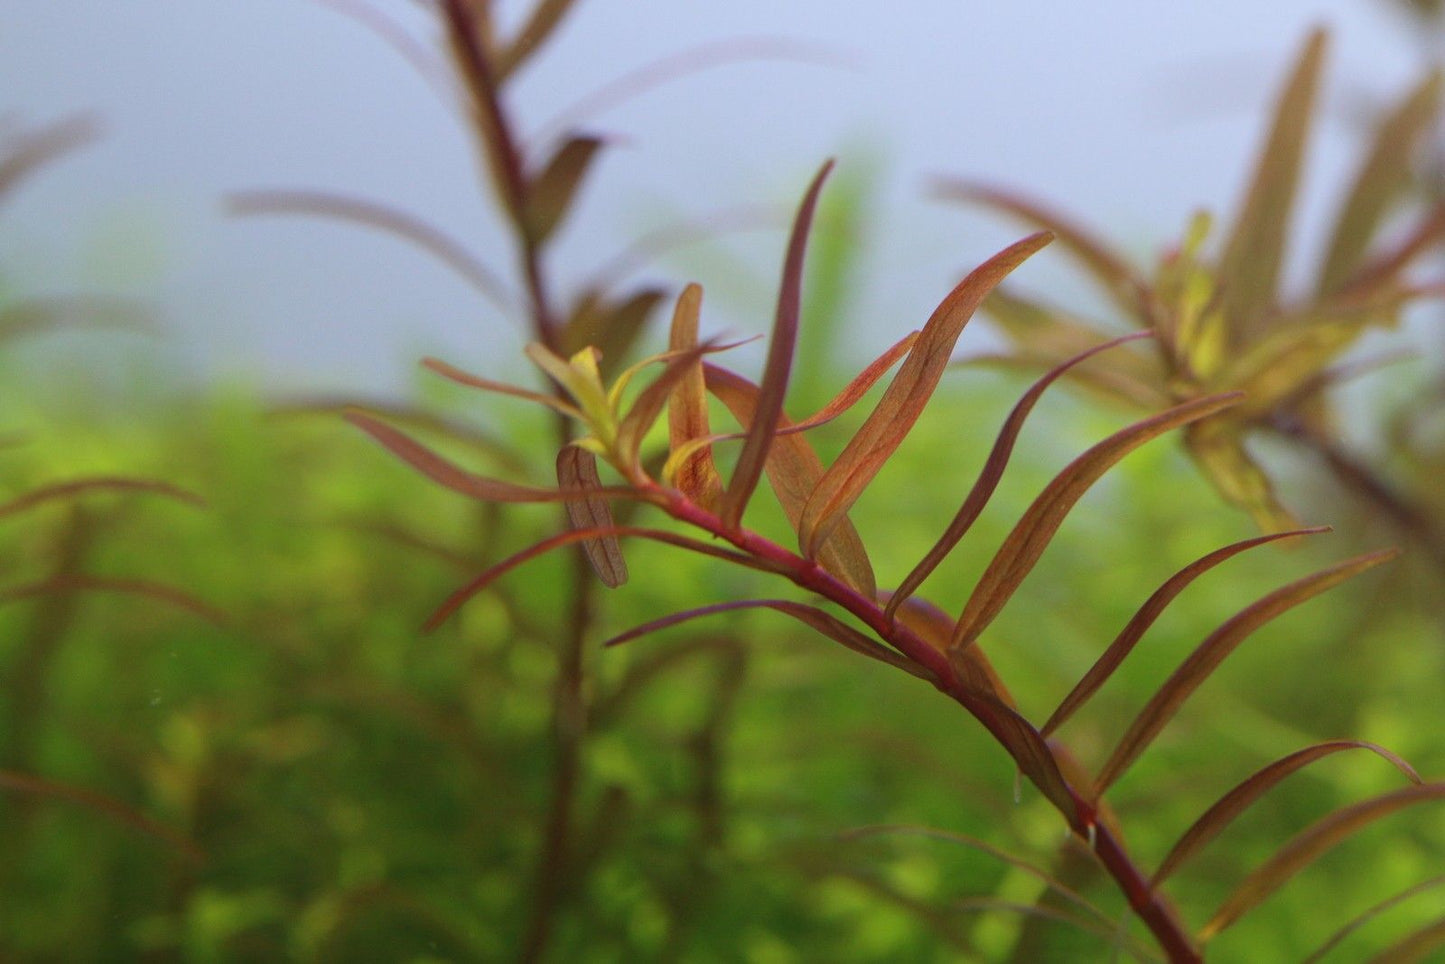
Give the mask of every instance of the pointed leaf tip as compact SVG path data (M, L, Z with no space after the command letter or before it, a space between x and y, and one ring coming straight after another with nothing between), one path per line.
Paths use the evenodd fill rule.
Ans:
M795 219L786 254L773 332L753 419L732 476L720 501L719 514L727 527L737 528L746 506L760 479L783 412L783 402L792 365L801 310L802 281L807 240L823 185L833 166L831 158L823 165L810 184Z
M1052 240L1051 232L1039 232L1011 245L976 268L935 309L879 403L817 485L808 500L799 523L799 542L804 554L812 558L906 436L935 391L961 332L987 294L1008 274Z

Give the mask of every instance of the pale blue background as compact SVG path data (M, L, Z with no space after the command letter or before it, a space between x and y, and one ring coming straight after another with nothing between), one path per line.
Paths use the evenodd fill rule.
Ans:
M669 211L698 215L743 203L791 205L822 158L879 171L879 213L868 241L852 331L860 353L918 325L954 278L1019 231L923 196L927 174L949 172L1021 185L1110 230L1142 255L1176 234L1194 207L1232 208L1278 82L1310 24L1329 23L1335 34L1306 226L1329 213L1325 199L1354 165L1352 120L1360 106L1403 89L1426 58L1402 23L1368 0L898 2L585 0L545 59L523 77L515 108L534 123L624 70L692 45L738 36L787 37L816 43L857 61L854 70L761 61L689 77L596 118L595 126L628 139L604 161L554 261L571 278ZM170 352L199 371L260 373L270 385L390 389L412 378L411 358L428 351L495 374L512 369L519 336L445 269L393 240L335 224L225 218L219 200L229 190L261 186L312 186L376 197L412 210L466 239L498 270L507 272L509 251L478 183L467 132L414 71L357 22L308 0L0 0L0 108L37 122L87 108L106 118L107 138L35 180L1 211L0 260L11 285L34 293L82 286L154 298L175 335ZM651 272L663 280L694 272L710 289L708 327L756 332L768 324L768 292L748 290L718 257L693 250ZM771 283L784 236L778 231L735 237L723 245ZM412 0L373 0L431 43L436 31ZM1058 257L1029 267L1037 281L1063 273Z

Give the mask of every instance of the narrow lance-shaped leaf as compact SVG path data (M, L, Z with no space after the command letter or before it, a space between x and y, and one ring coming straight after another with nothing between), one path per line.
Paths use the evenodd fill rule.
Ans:
M1436 122L1443 77L1437 72L1433 72L1384 119L1338 216L1317 284L1318 295L1328 296L1338 292L1358 267L1390 207L1410 182L1412 159L1420 141Z
M911 430L939 383L960 333L985 296L1011 271L1050 241L1052 236L1042 232L1016 242L971 272L941 303L925 325L902 366L876 407L810 495L799 523L799 543L805 556L815 557L821 545Z
M1361 927L1398 905L1422 893L1445 886L1445 875L1439 875L1411 886L1373 905L1353 918L1337 930L1329 938L1306 957L1301 960L1300 964L1314 964L1323 959L1336 947Z
M585 419L584 413L576 407L552 395L541 393L506 383L494 381L464 371L444 361L427 356L420 364L448 380L470 387L523 399L543 405L571 418L581 421Z
M778 567L754 556L725 549L707 542L664 530L619 525L586 529L573 529L547 538L493 565L453 592L426 621L424 630L430 632L443 623L466 602L485 589L502 576L523 564L548 552L576 543L607 538L638 537L678 547L761 571L773 573L782 572Z
M627 359L632 348L645 329L654 309L665 297L664 290L647 286L617 301L612 300L597 292L585 294L576 303L560 337L560 343L565 353L572 354L589 345L596 346L602 355L601 368L604 379L612 378Z
M602 488L594 454L568 444L557 454L556 471L560 489L564 491L591 492ZM617 539L614 535L583 541L583 548L590 564L600 580L610 588L615 588L627 582L628 570ZM605 499L591 497L566 502L566 511L572 529L608 528L614 525L609 505Z
M205 501L199 496L165 482L143 478L135 478L119 476L95 476L55 483L34 489L0 505L0 518L15 514L46 502L94 492L134 492L156 494L198 507L205 506Z
M517 503L572 501L584 497L581 493L520 485L469 472L389 425L362 413L353 411L346 414L346 419L369 434L378 442L432 480L454 491L483 501ZM606 496L618 498L642 499L647 498L631 487L605 487L589 492L588 497Z
M786 431L792 425L785 416L780 416L778 432L765 463L769 482L789 522L796 528L808 496L814 489L824 470L816 453L803 435ZM824 544L818 555L819 564L826 570L870 599L876 595L876 580L861 538L851 522L845 518ZM741 425L746 427L752 424L758 405L760 389L746 379L727 370L705 364L704 371L707 389L726 406Z
M701 359L690 365L674 388L668 405L669 449L675 455L684 444L694 439L706 438L710 433L706 388ZM709 446L687 456L675 472L675 486L690 499L705 508L712 509L723 488ZM690 349L697 344L700 311L703 293L701 286L690 284L684 289L676 305L670 333L669 348L675 351Z
M39 130L28 133L6 147L10 148L0 159L0 200L4 199L15 187L20 180L66 153L94 140L99 132L95 119L87 114L66 119Z
M1431 952L1445 947L1445 916L1408 933L1370 959L1369 964L1418 964L1429 961Z
M918 597L910 597L894 608L893 602L897 595L881 593L888 598L889 610L899 623L942 653L946 653L953 624L953 618L936 605ZM1017 709L1016 702L980 646L974 646L958 652L950 664L965 687L988 693L1013 709Z
M1202 942L1212 939L1269 896L1293 876L1329 849L1375 821L1418 803L1445 800L1445 782L1410 786L1339 810L1323 818L1291 840L1242 882L1197 935Z
M1248 549L1286 538L1329 531L1326 526L1254 537L1232 544L1205 555L1174 574L1150 596L1120 633L1053 713L1042 729L1044 735L1049 736L1065 723L1108 679L1129 654L1142 636L1167 607L1194 579L1228 559Z
M942 198L977 202L1004 212L1035 228L1047 231L1056 237L1061 245L1083 265L1124 313L1142 324L1146 324L1150 313L1143 299L1147 284L1126 259L1102 240L1069 219L1031 200L1004 189L961 181L942 180L935 186L934 193Z
M640 447L644 436L661 415L675 389L698 365L704 355L729 346L718 346L710 342L704 342L677 353L670 353L663 371L639 393L618 427L618 448L626 466L640 466Z
M1415 785L1423 782L1414 768L1394 753L1374 743L1356 740L1338 740L1319 743L1286 756L1257 771L1226 794L1195 821L1170 850L1151 879L1150 888L1157 888L1191 857L1231 824L1240 814L1292 773L1318 760L1345 750L1360 749L1371 751L1391 763Z
M191 613L217 626L225 626L230 620L224 612L183 590L168 584L142 579L104 576L81 573L62 573L31 583L0 589L0 603L16 602L47 595L77 592L111 593L148 598Z
M1256 332L1259 321L1274 303L1285 252L1285 242L1301 169L1302 158L1314 110L1314 104L1326 43L1326 33L1316 29L1310 36L1276 106L1270 131L1257 164L1254 176L1221 259L1219 274L1224 311L1234 336L1248 339Z
M575 0L539 0L515 37L495 58L498 84L504 81L528 60L547 40L574 6Z
M986 505L1000 481L1025 420L1045 391L1053 382L1077 365L1101 352L1124 343L1148 337L1147 333L1134 333L1093 347L1053 368L1031 386L1011 411L973 487L944 533L902 582L889 601L886 611L890 616L904 600L911 596L963 537Z
M834 164L831 160L824 164L810 185L795 219L786 254L776 315L767 358L752 420L747 427L748 434L726 490L720 502L718 514L728 527L736 528L764 470L777 428L783 416L783 403L793 359L801 307L801 287L808 234L823 184Z
M970 645L995 618L1036 563L1068 513L1094 482L1126 455L1148 441L1179 426L1200 420L1237 403L1241 396L1233 393L1194 399L1132 425L1099 442L1063 469L1034 501L1001 546L973 590L955 626L951 647Z
M534 243L542 243L552 235L572 206L578 189L590 169L603 142L600 138L588 136L575 136L568 139L542 170L531 179L527 187L526 220L529 236Z
M1183 703L1242 641L1262 626L1296 606L1346 580L1395 557L1399 553L1392 549L1368 553L1304 577L1270 593L1233 616L1207 637L1158 690L1133 722L1096 779L1096 794L1100 795L1119 778L1173 717Z
M733 601L686 610L644 624L606 641L604 647L616 646L655 632L698 618L719 613L755 608L768 608L791 616L857 653L891 665L921 679L932 680L930 674L915 662L849 626L830 614L818 608L785 600L768 599Z

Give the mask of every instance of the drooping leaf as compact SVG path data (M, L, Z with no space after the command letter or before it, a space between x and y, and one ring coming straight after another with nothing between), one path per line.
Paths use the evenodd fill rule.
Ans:
M553 234L573 205L574 198L604 142L600 138L589 136L572 136L560 147L539 173L532 177L527 187L526 220L529 238L536 244L544 243Z
M483 501L518 503L571 501L582 497L578 493L520 485L469 472L389 425L361 412L351 411L346 414L346 419L369 434L378 442L432 480L454 491ZM588 497L607 496L617 498L646 498L632 487L604 487L590 491Z
M230 619L224 612L181 589L167 584L144 579L104 576L81 573L60 573L38 581L0 589L0 603L20 601L56 593L87 592L112 593L148 598L188 612L217 626L226 626Z
M1309 955L1301 960L1300 964L1316 964L1354 932L1383 913L1421 893L1445 886L1445 875L1440 875L1418 883L1373 905L1354 917Z
M796 528L808 496L815 488L824 471L817 454L803 435L785 431L792 425L785 416L780 416L778 432L765 464L768 480L789 522ZM876 580L864 546L856 528L845 518L818 552L818 562L827 571L871 600L876 595ZM744 429L751 425L758 405L759 388L741 376L712 365L704 364L704 372L706 387L733 415Z
M1372 958L1368 964L1417 964L1430 960L1428 956L1434 951L1445 947L1445 915L1407 934Z
M602 488L594 454L568 444L558 454L555 467L561 491L592 492ZM628 577L627 567L616 536L608 536L584 541L583 548L592 568L605 586L615 588L625 583ZM572 529L606 529L615 526L609 504L605 499L591 497L568 501L565 506Z
M1132 723L1096 779L1096 794L1100 795L1119 778L1173 717L1183 703L1242 641L1262 626L1296 606L1346 580L1395 557L1397 550L1382 550L1361 555L1297 580L1268 594L1230 618L1206 638L1157 691Z
M31 774L8 770L0 770L0 787L6 790L65 801L104 815L133 830L162 841L180 851L191 861L198 864L205 860L205 855L197 843L179 832L156 821L122 801L87 788L51 780Z
M931 676L925 669L902 654L857 631L830 614L815 607L785 600L768 599L733 601L691 609L652 621L605 641L604 647L611 647L693 619L718 613L757 608L767 608L790 615L853 651L893 666L921 679L932 680Z
M1237 403L1241 397L1237 393L1196 398L1127 427L1101 441L1070 463L1045 487L1007 537L974 588L956 624L951 645L955 648L971 645L999 613L1037 561L1070 510L1096 480L1131 451L1163 433L1214 414Z
M991 497L1001 479L1018 436L1028 415L1050 385L1074 367L1103 351L1125 343L1147 337L1147 333L1135 333L1092 347L1056 366L1039 379L1025 392L1008 416L978 478L953 519L943 534L904 579L890 600L886 611L891 615L902 601L910 596L947 556L968 531Z
M831 160L824 164L811 183L797 214L786 253L775 320L766 363L743 448L719 505L718 514L726 526L734 529L739 525L746 506L762 475L777 428L783 416L783 403L793 359L801 307L802 279L808 234L823 184L834 164Z
M1383 219L1411 179L1411 164L1420 141L1437 121L1442 82L1441 74L1433 71L1382 122L1337 218L1316 287L1319 296L1336 294L1359 266Z
M337 193L309 190L269 189L233 193L227 199L227 211L236 216L272 215L294 215L330 218L364 226L389 234L416 246L450 268L504 313L512 311L516 301L499 276L476 257L464 244L417 216L372 200Z
M1191 857L1231 824L1238 816L1290 774L1320 759L1344 750L1363 749L1375 753L1391 763L1415 785L1423 782L1414 769L1396 754L1376 744L1357 740L1336 740L1316 744L1286 756L1257 771L1220 799L1195 821L1170 850L1151 879L1150 888L1156 888Z
M935 185L935 195L945 198L977 202L1004 212L1035 228L1049 232L1058 239L1060 245L1075 257L1126 315L1147 326L1150 312L1143 298L1148 285L1127 260L1106 243L1066 217L1011 191L962 181L942 180Z
M116 476L95 476L42 486L28 491L14 499L0 505L0 518L15 514L44 503L98 491L105 492L137 492L160 495L184 503L203 508L206 503L200 496L165 482L151 479Z
M1238 542L1209 553L1175 573L1153 593L1090 669L1060 704L1040 731L1047 737L1064 724L1112 675L1148 629L1167 607L1194 579L1228 559L1251 548L1286 538L1329 531L1325 526L1259 536Z
M428 357L420 362L424 367L449 380L470 387L523 399L543 405L571 418L583 421L585 416L578 408L554 396L484 378L464 371L440 359Z
M1298 834L1241 882L1208 923L1199 931L1198 938L1202 941L1210 940L1264 900L1293 876L1325 852L1351 835L1380 819L1412 805L1445 799L1445 783L1429 783L1406 787L1335 811Z
M1048 743L1032 725L1014 709L995 696L978 691L970 699L969 708L1011 755L1022 772L1071 823L1077 816L1077 801Z
M1006 248L970 273L941 303L925 325L904 362L879 403L811 493L798 524L799 543L804 554L812 559L832 531L907 435L937 387L959 335L983 299L1001 279L1052 239L1046 232L1030 236Z
M776 573L781 570L759 557L721 548L713 544L664 530L621 525L588 529L573 529L545 539L495 564L452 593L427 620L423 629L429 633L443 623L467 601L485 589L502 576L521 565L548 552L576 543L606 538L637 537L675 546L765 572Z
M675 456L688 441L709 437L710 429L706 387L701 358L687 369L673 390L668 406L669 450ZM685 458L673 472L673 484L691 500L708 509L714 508L722 490L722 482L709 447L704 447ZM699 285L689 284L678 299L672 322L669 345L672 351L688 350L697 344L700 312L703 293Z
M530 15L509 44L496 55L495 64L497 83L502 83L531 58L553 33L574 5L575 0L538 0Z
M1327 39L1324 30L1315 29L1309 37L1276 105L1268 137L1259 157L1251 183L1220 261L1219 274L1223 311L1237 344L1252 339L1276 300L1285 252L1285 244L1300 175L1302 159L1312 120Z
M19 338L73 328L92 329L110 329L143 334L154 334L157 330L152 315L139 303L122 299L103 297L63 295L16 299L0 306L0 343L8 343Z

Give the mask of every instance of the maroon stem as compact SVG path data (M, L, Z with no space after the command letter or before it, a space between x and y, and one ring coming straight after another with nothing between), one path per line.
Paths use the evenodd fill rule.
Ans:
M968 710L1012 755L1010 730L994 706L969 689L956 672L947 655L886 614L881 606L823 569L816 561L806 559L747 529L727 527L719 517L686 499L681 493L649 483L640 486L673 517L727 541L744 552L775 564L792 582L835 603L862 621L880 638L927 670L935 687ZM1130 907L1145 923L1171 961L1191 964L1203 959L1169 900L1150 887L1148 878L1128 853L1123 842L1105 825L1096 820L1096 805L1070 787L1073 803L1072 812L1061 810L1072 831L1088 844L1128 900Z

